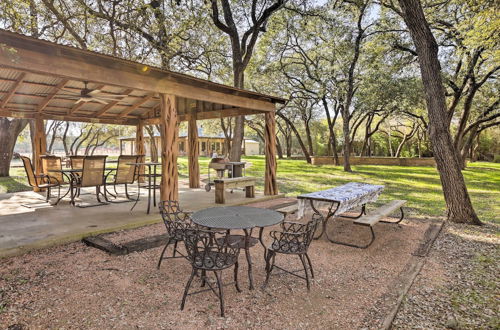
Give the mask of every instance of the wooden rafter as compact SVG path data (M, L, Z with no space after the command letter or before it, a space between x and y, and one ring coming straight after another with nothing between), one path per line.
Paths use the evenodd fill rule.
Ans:
M111 101L100 110L98 112L96 115L97 117L101 117L102 116L114 106L118 104L121 100L117 100L115 101ZM132 89L127 89L121 93L124 95L128 95L134 90Z
M63 79L62 81L57 84L54 88L53 92L46 96L44 100L39 104L37 108L37 112L43 112L45 108L52 99L56 96L57 92L67 84L69 80L67 79Z
M154 93L150 93L140 100L130 106L131 107L121 112L118 116L120 118L122 118L128 115L135 110L140 106L148 101L153 98L155 94Z
M23 71L17 79L12 87L9 91L2 99L0 102L0 108L1 108L8 104L9 101L15 93L22 83L26 75Z
M0 117L6 117L19 118L30 119L41 118L47 120L69 121L76 122L81 122L100 123L107 124L130 125L136 125L140 120L133 118L113 119L115 118L95 118L95 116L80 116L82 115L75 116L63 114L59 115L46 113L38 114L34 111L19 111L11 109L0 108Z

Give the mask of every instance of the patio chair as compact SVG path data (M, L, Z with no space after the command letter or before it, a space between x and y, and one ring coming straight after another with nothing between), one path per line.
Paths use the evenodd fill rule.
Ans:
M70 167L73 169L82 169L83 167L83 161L85 157L86 156L69 156L70 162Z
M46 202L49 202L51 195L51 188L58 187L58 198L56 204L60 199L60 183L56 177L50 176L46 174L36 175L33 168L31 161L28 157L20 156L24 166L27 176L29 185L41 189L46 189ZM31 207L30 205L26 204L25 207Z
M120 155L118 159L117 165L117 169L113 177L113 180L107 184L113 185L113 188L116 195L114 197L118 197L118 192L115 186L124 184L126 200L118 201L111 201L115 203L129 202L133 201L130 196L128 192L128 185L133 184L137 176L137 171L138 167L134 165L129 165L129 164L138 162L141 156L137 155Z
M68 189L66 193L57 200L56 204L62 199L67 196L70 191L70 185L71 178L67 177L62 171L62 158L57 156L45 155L41 156L42 172L49 177L57 179L60 185L68 185Z
M107 201L105 185L106 185L104 173L105 169L105 164L107 156L85 156L83 162L83 166L82 171L80 176L75 176L72 181L72 196L71 200L73 205L75 205L74 199L75 195L73 191L75 188L78 192L81 188L88 187L96 187L96 198L99 204L87 205L78 205L78 207L88 207L104 205L109 203L101 201L100 195L103 195L105 200ZM99 189L104 186L104 193Z
M183 231L194 226L191 221L189 214L181 210L178 201L169 200L160 202L159 209L168 233L169 238L162 252L156 269L160 269L161 264L163 259L182 258L186 258L177 248L179 241L183 241ZM163 257L168 247L172 243L174 244L172 256L170 257ZM176 252L180 254L180 256L176 256Z
M270 235L273 241L267 249L265 256L266 262L266 278L263 287L266 287L272 272L275 267L286 273L293 275L306 280L308 290L310 291L309 272L314 279L314 273L311 261L308 255L308 249L317 226L322 221L322 215L315 213L310 221L306 223L302 223L286 221L281 223L281 231L271 231ZM295 273L303 270L293 271L287 270L275 265L275 258L277 254L299 255L305 275L304 277Z
M188 259L192 266L192 270L191 275L186 285L183 296L180 309L183 310L188 295L192 295L208 291L212 291L219 299L220 303L220 313L223 318L224 315L224 308L223 285L221 276L222 271L234 266L234 283L237 291L241 292L238 283L238 258L240 249L238 244L229 244L229 234L226 232L218 232L213 230L193 229L187 229L183 231L184 236L183 240L188 255ZM198 271L201 271L201 277L202 285L207 284L209 288L190 293L189 292L194 276L198 276ZM211 271L214 273L218 290L210 283L209 279L205 274Z
M69 156L69 164L72 170L81 170L83 167L83 161L85 157L86 156ZM76 196L80 196L80 189L77 189ZM80 175L80 173L74 173L73 175L77 177L81 176Z

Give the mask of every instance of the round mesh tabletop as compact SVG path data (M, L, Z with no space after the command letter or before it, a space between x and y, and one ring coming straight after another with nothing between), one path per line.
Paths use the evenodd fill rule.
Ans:
M193 213L191 217L193 222L199 225L210 228L233 229L248 229L256 227L264 227L274 225L280 223L284 218L283 214L276 211L266 209L244 206L229 206L227 207L215 207L202 210Z

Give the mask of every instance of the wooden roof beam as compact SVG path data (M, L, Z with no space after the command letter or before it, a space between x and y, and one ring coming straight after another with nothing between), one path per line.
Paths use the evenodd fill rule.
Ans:
M54 88L53 92L46 96L46 97L38 106L36 111L40 113L43 112L45 108L48 104L56 95L59 91L61 89L68 83L69 79L63 79L62 81L57 84Z
M106 124L129 125L136 125L140 120L133 118L129 119L129 118L124 119L106 118L84 117L80 116L60 115L49 114L45 113L39 114L35 111L19 111L16 109L10 109L0 108L0 117L24 118L25 119L34 119L38 117L47 120L69 121L76 122L80 122L99 123Z
M1 99L0 104L0 108L5 107L3 106L7 105L10 100L22 83L26 75L26 73L24 72L19 75L14 84L6 95Z

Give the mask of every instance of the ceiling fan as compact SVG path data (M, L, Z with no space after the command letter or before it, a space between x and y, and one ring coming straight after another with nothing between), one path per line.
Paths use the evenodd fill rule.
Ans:
M105 93L98 89L93 90L88 88L88 82L84 82L84 87L79 93L67 88L60 89L65 92L57 94L62 98L72 100L76 100L75 104L84 103L94 101L103 104L107 104L110 102L114 102L119 101L129 95L123 95L109 94Z

